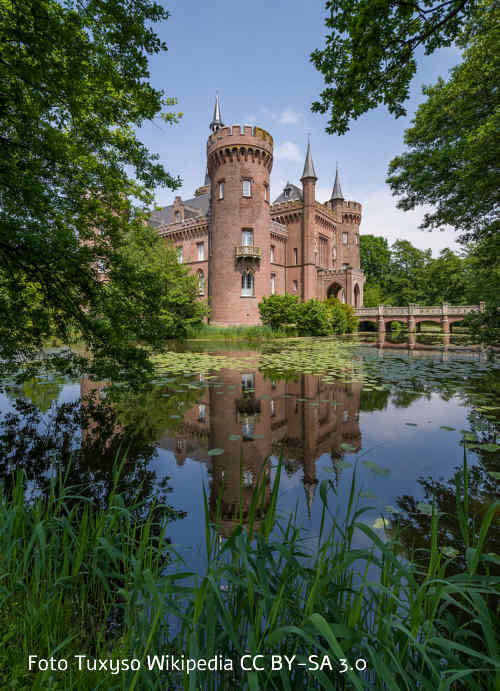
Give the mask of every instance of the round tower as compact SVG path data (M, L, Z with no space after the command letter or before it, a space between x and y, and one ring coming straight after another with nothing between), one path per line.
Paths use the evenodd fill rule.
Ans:
M207 159L211 188L209 293L211 313L209 322L220 325L252 325L261 323L257 303L270 292L270 190L269 179L273 161L273 139L269 133L259 127L233 125L214 128L207 142Z

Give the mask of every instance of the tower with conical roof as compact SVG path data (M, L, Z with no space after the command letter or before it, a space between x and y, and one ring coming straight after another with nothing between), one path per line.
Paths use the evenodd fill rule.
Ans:
M336 167L336 172L334 184L331 197L331 201L338 200L344 200L344 197L342 193L338 168L338 164Z
M316 202L315 195L315 186L317 179L311 152L310 137L308 138L307 148L303 171L301 179L303 190L302 240L302 283L303 297L316 295L317 274L316 276L317 249L317 238L315 238L315 206Z
M209 127L212 133L214 133L220 128L224 127L224 123L222 122L220 110L219 97L217 92L215 101L214 112L213 117Z

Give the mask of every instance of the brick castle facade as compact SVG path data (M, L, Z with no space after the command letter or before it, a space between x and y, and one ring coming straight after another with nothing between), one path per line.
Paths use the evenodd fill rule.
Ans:
M151 219L160 235L175 245L179 261L187 264L197 276L200 298L208 299L210 307L210 323L218 325L252 325L260 323L258 304L264 295L289 293L305 300L315 298L323 300L332 295L356 307L362 307L364 277L360 268L359 229L361 218L361 203L344 200L337 170L331 198L324 203L317 201L315 195L316 176L309 143L301 180L301 187L288 183L275 202L270 203L270 175L273 163L273 137L262 128L246 125L224 126L217 97L207 145L207 171L204 184L191 199L175 198L174 204L155 211Z

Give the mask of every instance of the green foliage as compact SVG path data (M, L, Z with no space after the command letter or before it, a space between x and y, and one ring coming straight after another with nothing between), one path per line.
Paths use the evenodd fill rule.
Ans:
M405 132L405 143L409 150L390 163L388 181L394 193L402 197L397 206L406 210L425 204L432 205L433 210L425 215L421 228L437 229L449 224L461 232L461 241L478 240L492 236L500 230L498 215L498 162L500 158L500 93L498 87L498 75L500 71L500 14L497 2L488 1L480 3L476 22L468 37L461 64L451 70L449 81L440 79L435 85L423 88L427 99L419 106L411 127Z
M348 669L344 674L349 687L385 689L389 678L395 688L453 688L456 677L469 689L490 688L500 674L497 651L499 642L497 556L490 551L489 537L499 503L492 502L475 523L466 500L467 464L442 506L457 507L462 538L452 551L447 535L452 511L441 512L432 492L431 504L413 508L408 518L422 526L422 544L414 554L408 537L400 531L398 516L381 520L384 536L367 525L365 515L370 508L361 506L354 472L344 517L330 511L339 502L333 482L324 480L319 487L322 516L316 548L304 548L305 535L294 517L285 522L278 520L276 507L282 469L280 462L270 497L265 482L257 482L248 513L236 512L235 531L223 541L217 531L221 511L217 509L211 525L209 504L205 495L205 524L206 570L197 578L164 566L177 555L165 539L167 525L154 506L142 515L135 503L126 501L115 485L108 507L101 508L79 497L81 488L69 486L60 474L53 477L47 499L25 502L23 475L19 473L11 495L0 489L0 571L3 583L0 592L0 663L12 688L49 688L63 678L65 689L159 688L165 683L165 671L149 670L144 663L139 672L95 673L27 672L28 654L69 659L83 651L99 659L145 659L146 654L169 654L194 658L222 655L235 660L231 686L240 689L332 688L332 675L340 670L310 671L297 664L285 675L269 670L243 673L237 659L245 653L297 655L296 662L306 662L309 654L328 655L332 661L366 659L370 677ZM188 677L171 669L168 684L177 689L189 681L190 688L210 691L226 687L227 672L193 670ZM363 535L363 550L352 544L355 534Z
M387 239L382 237L368 234L360 236L360 262L361 268L364 273L369 284L383 283L390 269L391 251L389 248Z
M358 320L354 312L354 308L346 303L342 303L339 299L332 296L333 297L328 298L325 304L330 314L331 330L334 334L354 333L357 330Z
M47 337L55 335L65 342L77 331L92 350L124 362L145 362L145 352L131 344L136 335L154 347L168 333L180 333L179 322L189 310L178 295L171 303L162 295L163 308L157 316L150 307L154 291L140 281L152 275L135 264L126 246L132 233L141 233L147 213L132 206L131 199L146 207L152 200L154 187L165 186L175 189L181 182L167 173L136 136L137 128L175 103L149 84L148 57L167 49L152 29L155 23L166 21L169 12L152 0L106 3L89 1L60 3L55 0L27 0L20 11L19 3L0 4L0 78L2 82L2 106L0 113L2 160L0 171L0 358L13 358L28 354L43 345ZM98 262L113 268L112 286L99 280ZM167 328L167 310L179 307ZM171 113L164 118L173 123L179 116Z
M349 121L384 103L396 118L405 115L406 111L403 105L409 95L409 87L416 70L416 51L422 47L428 55L443 46L449 46L464 34L480 3L476 0L452 0L442 3L390 0L382 0L376 3L371 0L327 0L325 25L329 31L324 49L314 51L311 56L312 63L323 75L326 87L312 107L314 112L329 113L327 132L341 134L347 132Z
M289 294L281 295L274 294L263 298L258 305L260 317L264 325L270 326L273 330L277 330L285 324L296 324L298 317L299 300L297 296L293 296Z
M297 312L297 325L300 336L325 336L332 333L332 326L329 311L325 303L312 299L299 304Z
M475 312L467 315L464 321L465 326L470 330L473 339L486 345L500 345L500 300L497 298L496 300L487 304L484 312Z

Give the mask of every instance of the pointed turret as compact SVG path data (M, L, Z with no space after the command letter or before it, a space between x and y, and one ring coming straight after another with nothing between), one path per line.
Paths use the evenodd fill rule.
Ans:
M339 174L338 169L338 165L336 168L336 173L334 185L331 197L331 200L342 200L344 199L341 188Z
M305 491L308 514L309 518L311 517L311 510L314 499L317 483L317 481L310 482L305 480L303 481Z
M306 157L303 172L301 179L302 180L305 178L311 178L317 181L317 177L315 171L310 149L310 138L308 138L308 143Z
M220 112L219 97L217 92L216 97L213 119L210 125L210 129L213 133L224 126L221 117Z

